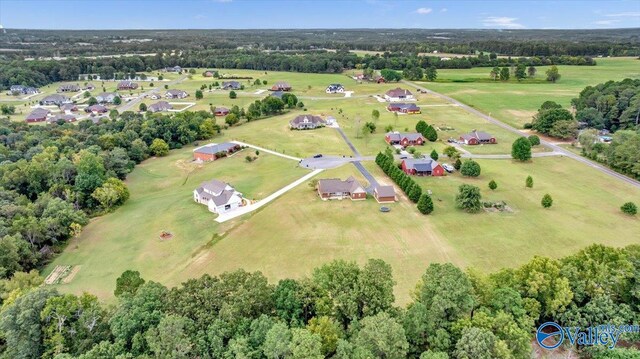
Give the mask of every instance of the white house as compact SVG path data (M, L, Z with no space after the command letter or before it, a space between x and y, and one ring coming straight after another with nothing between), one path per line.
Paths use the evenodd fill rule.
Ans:
M217 213L223 213L231 211L240 207L243 203L242 194L226 183L215 179L210 181L201 183L201 186L193 191L194 201L198 203L207 205L210 212Z
M328 93L344 93L345 89L343 85L339 84L331 84L326 88L325 92Z

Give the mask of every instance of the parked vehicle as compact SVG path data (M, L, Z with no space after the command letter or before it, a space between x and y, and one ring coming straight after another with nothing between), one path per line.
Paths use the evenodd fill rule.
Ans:
M442 166L445 170L446 171L449 173L451 173L455 171L455 169L452 165L448 164L443 164Z
M320 158L324 156L321 154L317 154L312 157L314 158Z

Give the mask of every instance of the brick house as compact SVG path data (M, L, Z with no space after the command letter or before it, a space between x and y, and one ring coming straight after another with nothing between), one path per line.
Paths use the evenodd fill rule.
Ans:
M133 90L137 89L139 85L132 81L127 80L123 81L120 81L117 86L117 89L121 91L124 90Z
M385 136L385 141L390 145L400 145L404 147L414 145L423 145L426 141L425 137L418 133L408 133L392 132L388 132Z
M408 114L417 114L421 113L421 108L415 104L413 103L390 103L387 107L387 111L394 112Z
M45 121L50 113L51 112L47 109L41 108L36 108L30 113L29 113L25 119L27 123L36 122L41 122Z
M460 136L459 140L465 144L468 145L491 144L496 144L497 142L495 137L485 132L473 130L473 131L467 134Z
M212 143L197 148L193 150L193 156L194 160L205 161L214 161L220 158L225 157L234 153L240 150L241 146L235 143L225 142L226 143L216 144Z
M445 172L444 168L436 161L430 159L426 159L404 159L401 165L404 172L410 175L425 176L443 176Z
M358 200L365 200L367 195L365 190L359 182L355 178L351 176L347 180L343 181L339 179L319 179L317 185L317 190L319 195L322 200L338 199L339 200L345 199Z
M271 88L271 91L289 91L292 89L290 84L286 82L282 81L278 81L280 82L276 82Z

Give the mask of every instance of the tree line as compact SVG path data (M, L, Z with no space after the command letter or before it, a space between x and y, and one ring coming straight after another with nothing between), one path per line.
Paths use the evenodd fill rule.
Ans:
M417 282L410 302L404 306L396 305L393 289L395 282L391 266L380 259L371 259L361 266L353 262L338 260L322 265L301 279L283 279L272 285L260 271L251 273L241 270L189 280L172 289L143 278L136 271L126 271L117 279L115 293L117 302L109 307L90 294L62 294L42 284L37 272L15 274L9 279L0 282L0 317L1 349L5 357L16 358L232 358L358 359L373 358L465 359L528 358L532 356L532 341L537 326L547 321L584 328L601 324L626 325L637 324L640 300L640 245L622 248L593 245L560 260L537 256L521 266L486 274L471 267L464 271L452 264L431 263ZM632 348L640 338L633 334L622 334L618 348L611 350L586 346L564 347L586 358L637 358L639 353Z
M275 52L267 53L256 50L194 50L175 55L135 56L116 58L100 58L96 59L78 58L58 61L52 60L42 60L26 61L22 60L4 61L0 60L0 89L6 89L15 84L38 87L60 81L77 81L80 74L95 74L104 80L134 78L138 72L150 72L178 65L185 68L211 68L244 69L267 71L283 71L313 73L340 73L345 70L352 69L360 70L369 68L373 70L391 69L401 71L407 69L427 69L427 74L434 69L508 66L522 64L526 66L557 65L596 65L594 58L583 56L559 56L520 58L499 58L494 54L445 59L437 56L421 56L399 52L360 56L346 51L329 52L320 51Z
M69 237L78 235L90 217L110 211L125 202L130 195L123 181L136 164L151 156L165 155L171 149L212 137L220 131L212 114L206 111L177 113L170 115L147 115L125 112L115 120L105 119L95 125L91 120L84 120L77 124L68 124L63 121L45 126L30 126L23 122L0 120L0 261L0 278L7 278L17 271L25 271L39 267L48 261L53 254Z
M363 50L385 52L430 53L434 51L459 54L475 54L482 51L517 56L549 56L553 55L586 56L640 56L640 47L636 41L640 33L637 29L540 30L513 30L505 31L486 29L307 29L303 31L286 29L266 31L258 30L95 30L74 31L70 30L35 30L9 29L0 39L0 45L4 48L21 50L7 53L6 57L45 56L82 56L164 52L200 50L223 50L241 48L266 51L270 50L291 51L319 49ZM84 46L77 46L80 41Z

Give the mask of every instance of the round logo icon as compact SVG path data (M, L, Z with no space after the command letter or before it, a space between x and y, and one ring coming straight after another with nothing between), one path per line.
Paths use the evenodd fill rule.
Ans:
M553 322L546 322L539 326L537 330L536 337L538 344L542 347L549 350L554 349L560 346L564 339L564 333L562 328L557 323ZM550 338L556 338L554 344L548 344L544 342Z

